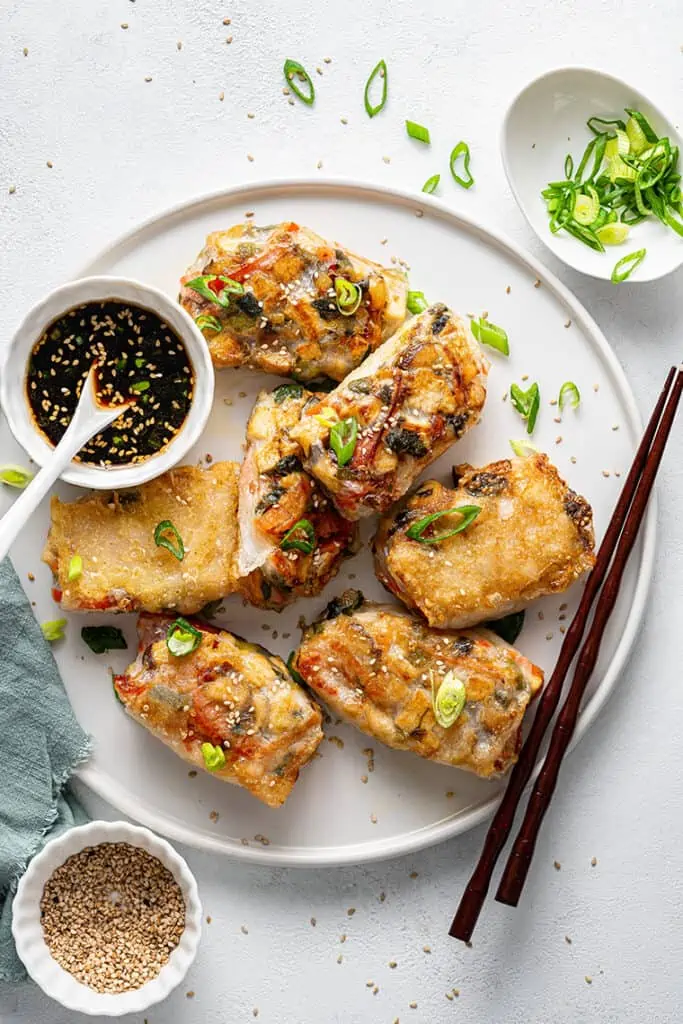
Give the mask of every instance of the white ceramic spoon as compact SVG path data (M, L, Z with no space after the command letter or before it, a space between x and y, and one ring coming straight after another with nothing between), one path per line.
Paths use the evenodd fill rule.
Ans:
M95 397L94 380L94 369L91 369L82 389L80 398L71 422L61 440L30 484L16 500L11 508L0 521L0 562L4 559L13 541L43 498L83 446L95 435L112 423L125 409L127 405L103 406L98 404Z

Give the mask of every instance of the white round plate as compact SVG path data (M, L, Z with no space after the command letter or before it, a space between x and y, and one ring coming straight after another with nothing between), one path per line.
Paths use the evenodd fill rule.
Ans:
M593 504L598 538L607 524L640 433L639 415L623 372L596 324L563 285L517 246L428 196L415 196L375 186L320 180L277 182L236 188L188 202L130 232L83 268L82 273L130 276L175 295L179 276L196 255L209 231L228 227L252 211L257 224L296 220L364 255L386 263L398 259L409 263L411 286L463 313L484 313L507 330L512 348L509 360L492 351L488 401L481 423L427 472L445 480L454 461L481 464L511 455L508 440L525 437L523 421L503 397L511 382L539 381L542 403L533 442L547 452L574 489L584 494ZM89 615L87 622L114 622L125 630L130 650L97 657L79 639L86 616L70 615L65 640L53 648L78 719L94 738L94 756L79 774L86 784L122 812L172 838L205 849L263 863L307 866L369 861L420 849L467 830L489 816L505 786L389 749L337 721L328 724L319 757L305 769L284 809L270 810L243 791L201 773L189 778L188 765L127 717L111 690L111 667L120 672L134 656L135 616ZM641 619L653 565L655 518L652 506L623 584L576 733L583 736L616 683ZM298 641L297 620L313 618L332 596L349 586L360 587L369 599L389 599L374 577L366 546L317 599L302 600L280 615L244 606L238 597L229 598L217 622L285 657ZM250 372L225 370L217 375L214 409L204 435L188 459L240 459L246 420L257 392L282 381ZM578 602L577 586L567 594L539 601L529 610L518 647L548 672L555 662L564 629ZM47 503L36 514L13 550L13 559L41 621L62 615L50 598L50 573L39 557L48 526ZM554 400L564 380L575 380L583 395L579 411L566 410L560 424ZM2 460L23 461L4 423L0 427ZM62 483L58 492L73 499L80 492ZM368 747L374 750L374 771L368 771ZM364 523L364 540L372 534L372 523Z

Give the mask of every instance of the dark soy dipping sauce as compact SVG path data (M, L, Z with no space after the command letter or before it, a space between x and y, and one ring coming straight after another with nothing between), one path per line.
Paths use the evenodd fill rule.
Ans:
M55 445L60 441L72 418L85 380L92 364L96 366L95 382L98 402L112 407L136 399L113 423L84 446L77 457L79 461L107 467L142 462L168 445L183 425L192 401L194 378L187 352L178 334L155 313L139 306L113 299L105 301L86 303L68 311L50 324L32 349L26 381L26 395L36 423L49 442Z

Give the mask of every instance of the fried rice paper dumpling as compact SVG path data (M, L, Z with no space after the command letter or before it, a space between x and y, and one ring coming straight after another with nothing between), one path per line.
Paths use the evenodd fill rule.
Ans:
M270 807L280 807L290 794L302 767L310 761L322 738L320 709L290 675L284 663L261 647L192 619L189 624L201 635L196 649L182 656L172 655L167 640L171 617L141 615L138 625L140 642L137 660L114 680L116 693L131 717L190 764L224 781L239 785Z
M197 259L181 279L180 302L202 329L216 368L243 366L308 382L322 377L341 380L398 328L406 316L407 281L404 271L380 266L318 236L309 229L290 222L262 227L249 223L210 233Z
M422 757L489 777L504 773L516 759L521 741L521 725L528 704L543 683L543 672L512 647L486 629L439 632L398 608L364 602L358 591L347 591L330 605L316 622L306 629L292 665L303 680L331 710L369 736L393 748L410 751ZM451 725L441 725L436 716L434 698L442 684L451 680L465 688L462 710Z

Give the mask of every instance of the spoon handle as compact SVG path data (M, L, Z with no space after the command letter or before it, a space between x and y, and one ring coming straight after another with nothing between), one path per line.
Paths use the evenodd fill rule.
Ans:
M115 420L123 411L122 406L112 407L98 406L94 399L93 374L92 369L83 386L80 399L72 420L60 441L30 484L18 497L10 509L0 521L0 562L6 556L11 545L24 525L55 482L82 447L94 436Z

